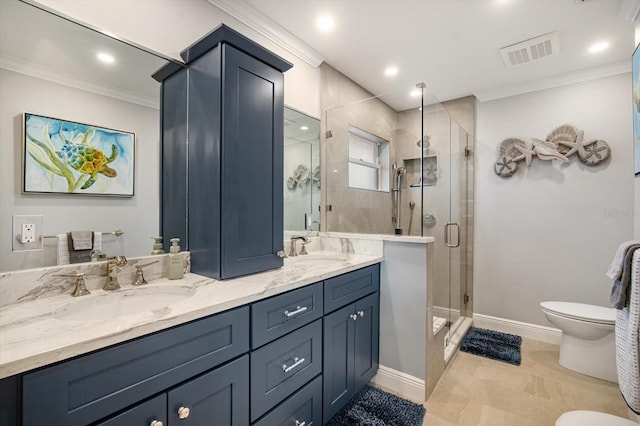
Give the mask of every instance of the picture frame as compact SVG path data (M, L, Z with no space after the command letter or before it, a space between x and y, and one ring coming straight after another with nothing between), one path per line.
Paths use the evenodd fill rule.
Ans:
M135 133L121 130L25 112L23 116L23 132L22 193L27 194L64 194L123 197L133 197L135 186Z
M632 92L633 126L634 165L635 174L636 176L640 174L640 45L636 47L636 48L632 56Z

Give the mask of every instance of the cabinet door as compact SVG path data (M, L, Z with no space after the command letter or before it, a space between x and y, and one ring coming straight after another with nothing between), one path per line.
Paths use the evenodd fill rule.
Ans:
M228 45L223 43L223 80L222 137L221 234L222 278L229 278L281 267L284 261L275 254L282 249L283 221L283 79L282 73Z
M323 416L325 422L335 415L351 398L354 394L354 335L356 322L353 318L355 305L351 304L329 315L324 318L324 364Z
M132 426L137 425L144 426L160 424L167 424L166 415L166 410L167 398L165 392L145 402L139 404L103 422L98 422L96 426Z
M354 374L355 380L355 391L356 393L364 387L373 377L378 369L379 359L379 293L375 293L357 301L355 305L355 310L357 317L355 324Z
M234 361L196 378L168 392L168 411L169 425L198 426L203 425L232 426L249 425L249 365L248 354Z

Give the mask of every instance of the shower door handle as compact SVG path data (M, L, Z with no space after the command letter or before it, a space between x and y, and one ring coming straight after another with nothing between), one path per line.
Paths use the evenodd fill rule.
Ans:
M445 241L446 246L450 248L456 248L460 246L460 228L458 223L452 222L447 222L444 227ZM457 229L456 243L455 244L451 244L449 240L449 235L450 227L454 225Z

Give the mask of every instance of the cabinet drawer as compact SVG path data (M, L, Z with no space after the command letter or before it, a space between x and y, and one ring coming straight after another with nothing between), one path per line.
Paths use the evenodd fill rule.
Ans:
M149 425L154 421L159 421L167 425L166 413L167 395L163 393L149 400L139 404L128 410L103 422L99 422L96 426L120 426L143 425Z
M320 373L322 368L322 320L320 319L277 340L251 353L251 420L254 421L296 390Z
M248 351L249 347L249 307L242 307L147 336L27 374L23 377L23 417L24 425L58 424L68 426L88 424L102 418L109 413L114 413L138 401L151 396Z
M256 303L252 304L252 348L257 348L321 317L323 313L323 290L322 283L317 283Z
M379 263L368 267L326 280L324 286L324 313L327 314L348 304L362 297L379 290Z
M322 376L319 376L297 392L253 425L256 426L292 426L296 425L315 426L322 426Z

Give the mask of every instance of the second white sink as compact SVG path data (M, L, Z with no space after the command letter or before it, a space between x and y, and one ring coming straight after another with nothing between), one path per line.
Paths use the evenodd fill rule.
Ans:
M76 300L72 300L52 313L55 318L68 321L102 321L122 316L142 313L169 307L174 304L191 297L196 292L193 288L185 286L168 285L166 286L154 286L133 288L97 295L82 296Z

